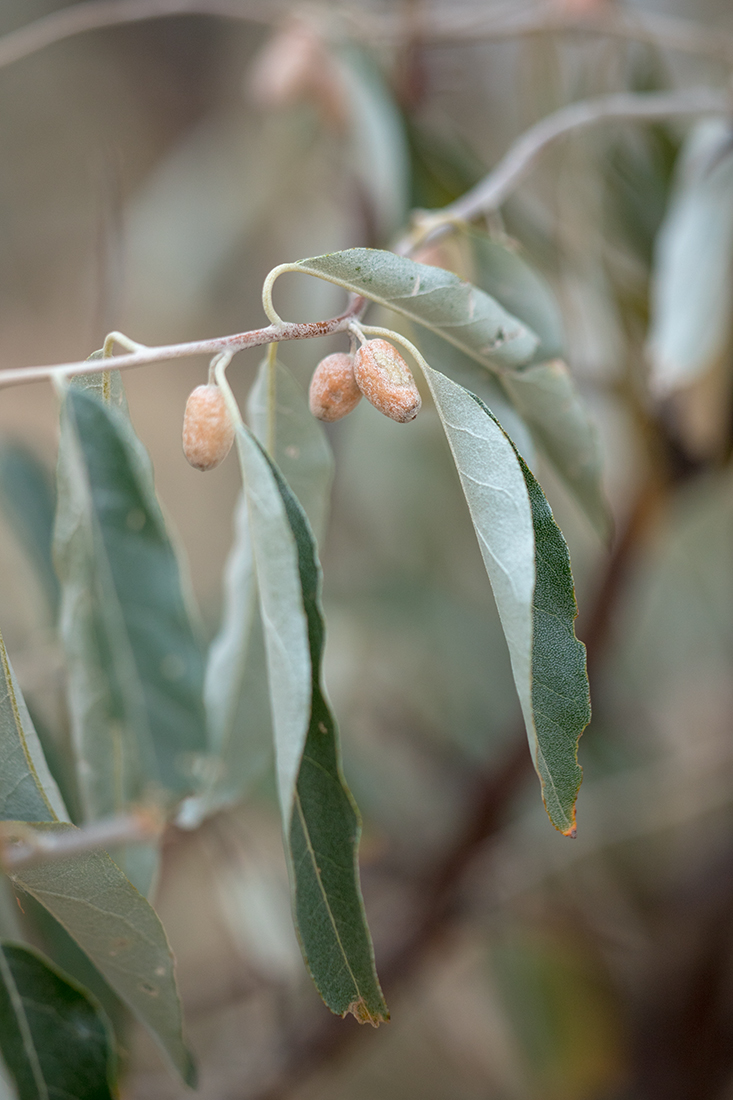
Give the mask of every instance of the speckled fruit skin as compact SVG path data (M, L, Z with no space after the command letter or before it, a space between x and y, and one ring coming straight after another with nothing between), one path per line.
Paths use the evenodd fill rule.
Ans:
M207 471L215 468L225 459L231 448L234 437L234 429L224 396L219 387L213 384L200 385L190 394L185 408L182 439L184 455L189 463L195 468L201 471Z
M334 353L321 360L312 377L309 392L309 403L312 414L318 419L328 422L339 420L353 410L360 400L362 395L354 376L354 357L345 353Z
M421 407L421 399L410 370L403 358L390 343L381 339L374 339L361 346L356 353L354 361L354 376L361 392L380 412L398 422L408 422L416 417Z

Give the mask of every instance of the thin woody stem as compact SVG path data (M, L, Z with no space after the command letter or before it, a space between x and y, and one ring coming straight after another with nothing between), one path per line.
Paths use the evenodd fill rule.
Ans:
M620 119L652 120L686 116L691 117L713 114L730 114L733 104L730 94L706 88L666 93L619 93L576 102L546 117L523 133L495 168L475 186L453 203L436 212L423 215L419 220L414 231L406 237L396 251L404 253L439 237L457 225L497 210L524 179L548 146L562 136L601 122Z
M0 388L46 379L56 380L77 375L103 372L112 369L128 369L173 359L202 355L214 356L226 352L230 357L242 350L275 342L321 337L348 331L350 323L365 309L365 300L353 295L349 307L342 315L323 321L296 323L283 322L257 330L206 340L145 348L130 353L103 359L94 359L54 365L19 368L0 372Z

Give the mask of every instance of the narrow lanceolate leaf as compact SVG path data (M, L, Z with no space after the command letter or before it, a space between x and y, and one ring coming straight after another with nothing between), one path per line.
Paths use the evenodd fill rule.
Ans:
M102 1010L89 994L35 951L6 941L0 945L0 1051L15 1083L19 1100L111 1100L116 1091L114 1087L116 1063L111 1027Z
M474 359L493 369L512 369L531 361L539 342L538 336L526 325L506 310L488 294L444 269L422 264L386 251L357 248L299 261L298 269L332 282L389 308L430 329Z
M175 980L173 957L163 928L154 910L129 881L117 865L105 852L95 851L14 871L8 875L13 883L33 896L56 918L85 952L115 992L152 1033L185 1081L192 1084L196 1073L182 1037L182 1013Z
M653 384L662 395L688 383L714 364L729 343L733 304L733 132L727 118L701 122L691 133L682 151L674 192L656 243L652 284L651 323L649 342Z
M0 637L0 819L26 821L69 821L68 815L58 788L50 773L23 697L13 672L1 635Z
M62 584L62 634L67 654L70 706L81 770L83 808L88 819L115 812L139 796L151 780L179 793L191 787L190 756L205 750L205 722L203 708L203 658L189 618L177 561L154 491L149 461L123 412L86 391L71 387L64 398L59 466L59 499L55 543L57 565Z
M591 716L584 647L575 637L574 624L577 610L567 548L539 485L488 408L478 398L428 366L425 373L457 467L495 597L506 639L535 767L541 780L543 798L551 822L565 835L575 835L575 803L582 774L577 762L577 742Z
M375 971L372 946L364 913L358 878L357 851L360 828L358 814L342 775L337 730L320 682L324 627L320 603L320 572L314 538L302 508L280 474L254 437L245 428L237 434L247 498L265 636L276 751L277 779L293 887L295 920L306 963L325 1003L337 1014L353 1013L359 1021L377 1024L388 1016Z
M211 749L217 754L219 767L210 789L186 806L186 820L192 823L215 808L241 799L261 775L272 754L272 730L264 639L254 567L245 496L238 503L235 518L235 539L226 567L223 620L220 632L212 643L206 670L205 697ZM322 426L310 413L306 395L288 370L278 362L270 370L265 359L251 390L247 407L249 424L264 448L272 447L276 463L308 516L312 528L319 536L324 532L333 470L333 457Z
M3 511L9 519L25 551L34 565L51 610L55 615L59 597L59 588L52 561L51 546L55 504L53 486L46 469L31 452L21 445L11 442L3 442L0 446L0 499Z
M7 875L14 883L34 896L68 931L118 995L157 1038L185 1080L193 1079L190 1057L183 1042L181 1012L170 950L161 923L150 905L107 854L99 851L25 868ZM33 821L37 827L72 828L57 789L47 769L24 702L0 638L0 817L5 820Z

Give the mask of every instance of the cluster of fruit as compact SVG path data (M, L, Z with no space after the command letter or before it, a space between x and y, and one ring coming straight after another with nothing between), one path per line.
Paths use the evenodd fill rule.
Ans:
M334 353L321 360L315 371L310 385L309 398L311 412L320 420L330 422L339 420L353 410L363 395L382 413L394 420L403 423L414 419L421 407L421 398L407 363L391 344L382 339L373 339L362 344L355 354ZM211 383L197 387L188 398L184 415L183 434L183 452L189 463L200 471L208 471L219 465L229 453L234 437L234 427L223 393L217 384Z

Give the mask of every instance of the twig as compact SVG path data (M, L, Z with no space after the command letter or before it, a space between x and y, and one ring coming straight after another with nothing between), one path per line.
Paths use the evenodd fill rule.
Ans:
M0 865L5 872L10 873L29 866L66 859L79 854L125 844L158 841L165 823L164 815L156 809L141 807L130 812L99 820L80 828L64 825L43 829L21 822L3 822L0 828Z
M405 238L397 250L403 253L434 240L455 225L497 210L528 174L547 147L557 139L571 132L602 122L619 119L651 120L712 114L729 114L733 106L733 100L728 93L705 88L665 93L619 93L576 102L546 117L523 133L495 168L475 186L453 203L434 213L425 214L420 217L413 232Z
M367 302L362 298L353 295L349 307L343 314L329 320L298 323L281 322L261 329L207 340L153 347L137 346L134 352L103 359L86 360L54 365L29 367L0 371L0 388L46 379L55 379L118 369L127 369L178 358L200 355L210 356L227 353L230 357L242 350L275 342L323 337L348 330L349 324L364 311Z

